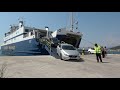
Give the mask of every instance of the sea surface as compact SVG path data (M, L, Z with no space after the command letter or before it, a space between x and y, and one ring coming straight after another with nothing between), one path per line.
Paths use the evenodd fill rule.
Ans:
M1 49L0 51L0 57L1 55Z
M2 56L1 51L0 49L0 56Z
M120 54L120 51L109 51L106 53L111 54Z

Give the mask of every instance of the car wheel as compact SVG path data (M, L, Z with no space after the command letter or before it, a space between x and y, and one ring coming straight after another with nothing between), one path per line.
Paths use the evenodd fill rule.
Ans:
M89 53L90 54L91 54L90 50Z
M62 54L60 52L60 59L63 60L62 58Z

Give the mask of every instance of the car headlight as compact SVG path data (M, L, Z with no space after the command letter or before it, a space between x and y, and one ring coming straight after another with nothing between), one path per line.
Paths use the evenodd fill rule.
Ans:
M68 56L70 56L64 51L62 51L63 55Z
M70 56L68 55L64 53L65 56Z
M63 53L65 56L69 56L69 55L63 52Z

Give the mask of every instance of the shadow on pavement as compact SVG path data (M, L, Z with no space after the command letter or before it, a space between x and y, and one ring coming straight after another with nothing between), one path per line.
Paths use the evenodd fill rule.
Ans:
M104 57L107 59L112 59L112 57Z
M56 56L52 56L55 57L56 59L60 59L60 58L57 54Z
M64 61L75 62L83 62L85 61L81 58L78 60L74 59L66 60Z
M109 62L101 62L104 63L111 63Z

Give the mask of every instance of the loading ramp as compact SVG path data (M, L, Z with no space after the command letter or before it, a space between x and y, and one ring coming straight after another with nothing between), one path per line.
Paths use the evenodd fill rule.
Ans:
M57 51L56 47L52 47L52 44L49 38L43 38L39 39L39 43L43 46L42 47L46 49L50 55L58 59L60 59L60 56L57 55Z

